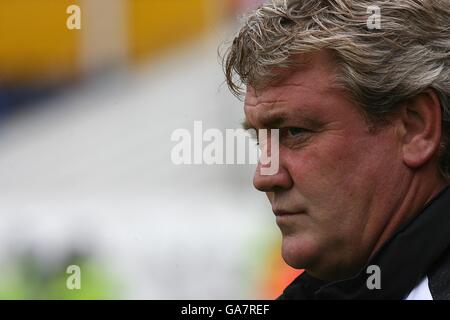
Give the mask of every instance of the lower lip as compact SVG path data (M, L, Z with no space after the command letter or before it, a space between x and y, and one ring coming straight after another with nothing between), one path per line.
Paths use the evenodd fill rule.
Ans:
M300 216L298 215L304 214L303 212L301 213L290 214L278 215L276 216L276 220L277 222L288 221L294 218Z

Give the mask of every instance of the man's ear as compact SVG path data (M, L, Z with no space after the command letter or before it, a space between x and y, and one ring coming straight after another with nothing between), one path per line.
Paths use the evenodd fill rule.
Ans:
M403 162L410 168L418 168L424 165L438 153L440 145L441 133L441 123L442 119L440 101L435 91L430 88L420 94L404 102L400 115L400 119L402 127L401 133Z

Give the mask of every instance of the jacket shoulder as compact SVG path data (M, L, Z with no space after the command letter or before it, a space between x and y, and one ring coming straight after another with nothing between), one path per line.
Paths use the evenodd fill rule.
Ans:
M432 296L434 300L450 300L450 246L438 261L434 265L428 273L429 282L429 286Z

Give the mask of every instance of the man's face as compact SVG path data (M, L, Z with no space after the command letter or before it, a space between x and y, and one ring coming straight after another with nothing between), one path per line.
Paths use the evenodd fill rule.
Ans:
M376 245L389 218L396 209L400 199L394 197L405 187L401 179L407 180L407 171L402 163L398 138L394 126L388 126L372 133L356 104L352 102L344 92L333 87L335 73L333 60L326 52L313 55L308 67L286 75L283 81L257 92L249 87L245 101L246 124L257 129L266 128L280 128L279 169L275 175L267 176L260 174L260 165L255 169L254 186L267 194L283 237L282 252L285 261L293 267L306 269L313 275L325 280L348 276L350 272L355 272L365 263Z

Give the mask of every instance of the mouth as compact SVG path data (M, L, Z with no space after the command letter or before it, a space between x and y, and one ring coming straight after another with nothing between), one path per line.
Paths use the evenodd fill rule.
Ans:
M303 214L305 214L305 212L304 210L300 211L294 211L282 210L276 209L278 210L273 210L274 213L276 217L286 217L298 215Z
M306 215L306 210L298 210L300 211L295 210L289 211L291 210L280 210L276 209L278 210L273 210L276 220L275 218L276 223L281 230L283 234L289 234L295 232L292 228L299 225L303 220Z

